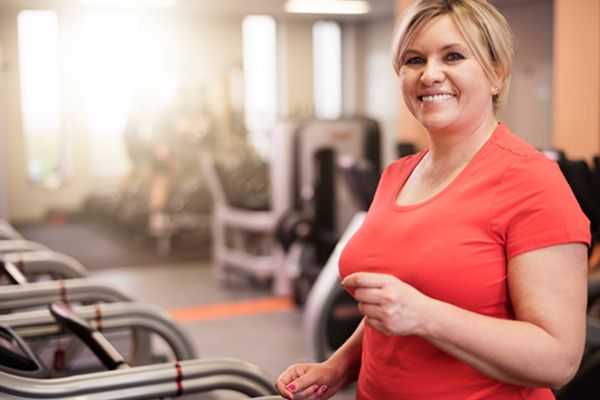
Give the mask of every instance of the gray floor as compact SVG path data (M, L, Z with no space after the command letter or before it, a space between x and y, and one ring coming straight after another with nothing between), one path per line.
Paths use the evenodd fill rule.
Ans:
M182 324L183 328L191 335L201 357L235 357L254 363L276 377L289 365L296 362L310 361L310 352L306 344L302 329L302 310L294 309L289 311L282 311L207 320ZM109 282L141 301L149 302L168 309L223 303L248 299L254 299L272 296L269 289L249 282L244 279L236 279L226 286L213 281L210 262L182 262L144 267L123 267L93 271L94 277ZM221 392L208 396L196 396L196 398L239 399L240 395L229 392ZM351 388L337 395L335 399L345 400L354 399L354 390Z

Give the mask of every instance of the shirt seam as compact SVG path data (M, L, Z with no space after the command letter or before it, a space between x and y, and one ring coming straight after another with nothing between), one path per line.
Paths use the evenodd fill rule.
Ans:
M503 246L505 254L506 256L506 235L499 230L501 229L495 229L493 225L494 225L497 218L496 211L494 211L497 204L497 201L505 181L506 176L510 170L520 163L524 161L523 159L518 159L513 162L507 166L501 177L497 188L491 202L490 206L488 224L488 230L492 237L500 239L496 242ZM498 147L502 149L510 152L515 155L520 157L525 156L531 157L531 155L517 153L505 147L495 143Z

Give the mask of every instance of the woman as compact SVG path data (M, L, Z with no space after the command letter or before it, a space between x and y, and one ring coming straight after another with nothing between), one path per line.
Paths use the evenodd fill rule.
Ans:
M292 399L328 399L341 388L358 379L358 399L380 400L395 399L553 399L551 388L559 388L573 377L581 359L585 337L587 260L586 249L590 239L589 225L556 165L497 122L495 113L506 97L512 57L511 33L503 16L484 0L421 0L407 8L395 37L394 67L400 78L404 102L429 133L429 149L397 161L385 169L366 219L345 248L340 260L342 283L356 299L365 318L347 342L324 363L291 365L278 379L277 388L284 397Z

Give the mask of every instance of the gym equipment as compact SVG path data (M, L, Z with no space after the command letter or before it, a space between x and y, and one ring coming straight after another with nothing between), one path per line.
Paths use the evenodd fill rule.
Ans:
M36 250L32 251L0 254L0 266L4 263L13 265L15 269L23 275L27 282L32 282L47 277L52 280L82 278L88 276L88 272L83 265L73 258L67 255L58 252L46 250Z
M298 305L303 305L309 291L334 248L343 231L352 218L364 205L354 202L354 196L340 174L339 165L345 163L349 159L360 159L369 164L378 176L383 161L381 147L382 139L376 121L364 118L350 118L334 121L314 121L300 125L290 140L294 145L293 180L293 205L279 222L278 238L287 251L286 263L293 278L293 298Z
M293 208L315 218L315 222L321 225L319 229L328 230L339 237L357 210L353 202L345 184L337 179L336 168L341 158L350 156L356 159L368 160L378 174L382 166L381 139L378 124L373 120L365 118L349 118L332 121L314 121L301 125L295 132L291 139L294 143L294 201Z
M43 362L29 349L19 334L18 329L11 329L1 325L0 333L5 340L1 344L0 350L5 356L0 361L0 392L6 395L7 399L129 399L153 399L166 396L177 396L211 390L220 389L234 390L249 396L262 396L274 394L273 379L257 367L239 360L231 359L187 360L132 368L118 352L90 322L80 311L87 311L80 307L76 312L63 303L54 303L49 307L49 311L59 324L73 332L92 348L110 371L90 373L63 378L41 379L46 372ZM5 346L7 342L17 342L19 350ZM103 325L103 330L108 327Z
M54 281L47 281L27 283L22 285L9 285L0 287L0 315L18 310L28 309L37 307L44 306L54 301L62 301L66 302L88 304L98 302L117 302L130 301L133 299L114 287L102 282L88 278L74 279Z
M78 316L96 329L101 330L103 334L116 335L131 331L133 335L134 348L128 361L132 365L143 365L152 363L155 358L152 352L151 334L157 335L164 341L177 360L188 360L198 358L194 343L187 333L180 329L167 312L156 306L144 303L132 302L118 302L116 303L105 303L88 306L74 306L73 308ZM10 328L25 340L35 342L44 354L45 358L52 358L54 354L52 345L62 346L57 340L63 332L61 327L47 308L0 316L0 324ZM82 364L81 360L75 360L75 356L80 355L80 349L70 348L66 355L64 371L70 372L69 365Z
M176 396L218 389L232 390L251 396L262 396L275 394L272 378L254 365L235 359L188 360L137 367L123 368L115 368L119 366L127 366L118 352L103 339L101 334L62 305L56 304L50 307L54 316L67 326L79 332L81 338L87 343L94 342L97 351L112 370L79 375L63 378L45 379L47 372L42 361L31 351L16 331L0 325L0 352L3 356L0 360L0 391L5 399L70 399L74 400L97 399L153 399L169 396Z
M358 212L351 221L322 270L309 293L305 306L303 317L303 324L308 347L315 361L324 361L352 334L362 319L362 315L359 311L356 302L342 286L339 276L338 264L340 255L347 242L358 229L366 216L366 212Z
M600 234L600 207L597 205L600 204L600 198L594 187L592 174L590 168L585 160L573 160L564 158L558 161L559 166L574 194L580 206L587 217L590 221L590 226L592 238L590 250L597 241Z
M191 360L114 370L56 379L33 379L0 372L0 392L5 400L57 399L66 400L153 399L178 396L221 389L232 390L243 394L249 397L275 395L273 385L274 380L265 372L252 364L237 359L215 358L216 359ZM280 399L277 395L273 399Z
M588 280L588 314L586 326L586 339L584 355L578 371L574 378L564 387L554 393L558 400L596 400L600 391L600 304L600 275L591 275Z
M339 257L347 242L361 225L375 193L379 177L371 164L363 160L357 160L350 156L340 158L339 165L354 200L361 211L356 214L346 229L309 292L304 313L304 319L305 335L308 339L308 347L317 361L322 361L328 358L354 331L362 319L362 315L359 311L356 302L341 285L338 267Z
M262 280L274 277L273 290L277 295L288 295L290 291L288 277L283 264L284 256L283 251L274 240L271 249L265 254L258 254L251 252L243 241L242 233L247 234L269 236L273 235L279 218L284 209L279 205L274 195L272 199L273 207L268 211L262 211L242 209L231 206L221 182L214 160L208 155L204 155L201 159L201 165L204 176L213 199L212 222L212 246L214 274L219 281L225 281L230 268L248 272ZM230 231L236 231L232 233L238 238L237 243L232 244L228 243L227 236ZM278 172L272 167L272 174Z
M305 291L299 287L304 285L300 278L305 270L309 284L313 282L344 228L357 210L346 189L336 178L335 168L338 158L348 154L361 158L369 159L378 170L382 164L380 133L376 122L365 118L349 118L333 121L310 121L306 122L278 121L273 129L271 139L272 153L269 172L270 200L269 209L248 209L235 206L224 185L225 180L209 155L202 155L200 161L213 201L212 239L215 276L224 281L228 272L233 269L246 272L262 280L272 277L274 292L282 296ZM267 237L266 251L257 254L254 241L260 236ZM291 246L302 232L306 233L304 246ZM293 295L300 300L305 295Z
M400 142L396 144L396 153L398 157L401 157L417 153L417 149L413 142Z
M350 156L340 158L338 166L341 171L352 197L359 209L365 211L369 208L375 193L379 180L379 174L374 168L372 164L365 160L355 158Z
M5 275L10 283L17 284L21 285L27 283L27 280L23 274L13 263L4 262L0 255L0 275Z
M214 153L216 138L214 117L201 105L202 101L177 99L165 107L132 106L123 134L127 152L130 158L131 169L129 175L116 187L89 195L84 204L85 212L91 216L98 216L102 222L110 222L119 230L154 240L159 255L169 255L174 239L188 235L205 235L209 229L210 197L202 178L197 172L196 156L200 152Z
M102 282L87 278L89 279L73 279L65 281L47 281L0 287L0 313L13 312L17 310L22 312L7 315L5 321L10 321L12 315L20 321L28 315L33 315L33 324L42 320L35 320L35 314L26 314L21 311L45 307L50 303L58 301L74 303L85 305L96 304L94 309L95 313L90 314L90 319L95 315L96 321L101 315L103 326L114 322L116 317L122 318L127 306L118 307L116 311L112 308L104 309L104 305L98 305L98 302L122 304L116 302L131 302L132 298L114 287ZM146 364L152 359L149 324L145 323L146 328L141 328L124 320L122 328L133 328L131 338L127 339L126 344L132 343L135 365ZM178 354L182 355L186 358L192 358L195 354L193 342L183 333L179 333L181 345L184 350L178 350ZM171 321L169 316L163 312L161 324L169 326L174 330L180 330ZM69 350L70 354L77 354L77 349L70 345ZM135 303L131 303L132 310L136 313ZM31 333L40 333L37 329ZM146 315L152 312L145 310Z
M280 400L284 399L280 396L276 395L274 396L268 396L254 397L253 400Z
M49 376L49 372L45 366L34 354L22 339L12 330L6 326L0 325L0 352L1 358L0 367L0 371L25 377L42 378Z
M11 224L4 220L0 219L0 240L10 240L23 239L23 237Z
M77 315L70 306L61 302L54 302L49 305L49 311L56 321L63 327L73 333L86 344L104 365L107 369L111 370L130 367L124 358L118 351L100 332L85 320Z
M9 240L0 240L0 254L31 251L50 250L48 247L37 242L21 239L13 239Z

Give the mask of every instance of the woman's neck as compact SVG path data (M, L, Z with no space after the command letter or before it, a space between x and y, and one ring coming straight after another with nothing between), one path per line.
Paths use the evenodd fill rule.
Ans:
M461 128L454 132L450 132L446 131L429 133L430 144L427 156L427 161L428 167L441 168L442 170L456 168L467 163L474 156L490 137L499 124L494 115L487 118L475 127L467 128Z

